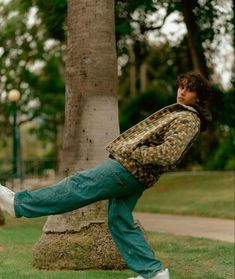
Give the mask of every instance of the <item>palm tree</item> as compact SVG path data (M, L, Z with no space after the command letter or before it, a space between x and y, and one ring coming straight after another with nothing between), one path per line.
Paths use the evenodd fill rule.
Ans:
M117 92L117 68L115 42L114 9L114 1L108 0L95 1L91 0L68 0L68 6L67 27L68 35L66 65L66 92L65 121L62 156L63 161L60 167L60 172L64 177L76 171L92 167L107 158L104 146L119 134ZM34 265L40 268L55 269L53 268L66 269L109 268L119 268L125 266L107 230L106 221L106 202L101 202L66 214L49 217L43 229L43 234L34 248Z

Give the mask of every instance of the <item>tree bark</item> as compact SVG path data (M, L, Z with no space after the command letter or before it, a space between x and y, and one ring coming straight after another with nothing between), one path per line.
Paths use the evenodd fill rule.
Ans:
M140 86L141 92L145 92L147 85L147 64L144 62L143 62L140 67Z
M0 209L0 226L3 226L5 223L5 217L3 212L1 208Z
M196 16L194 12L195 9L198 5L198 0L181 0L182 6L182 11L185 23L187 28L188 34L188 41L192 58L193 63L195 71L199 72L205 79L209 80L209 73L202 45L202 40L200 34L200 29L196 21Z
M232 21L233 29L232 38L233 36L233 48L234 52L233 54L235 58L235 12L234 12L233 12L233 16L231 20ZM232 70L232 79L230 79L234 82L232 83L235 83L235 63L233 63ZM233 0L232 3L232 7L233 11L235 10L235 0Z
M78 171L93 167L107 158L105 147L111 140L119 134L117 91L117 66L115 40L114 11L114 1L106 0L95 1L91 0L68 0L68 42L66 64L66 95L65 118L63 145L63 160L59 170L63 177ZM119 269L125 266L107 230L106 219L106 202L100 202L66 214L49 217L43 229L43 234L35 246L34 251L34 265L40 268L53 269L86 269L90 268L97 269Z
M130 94L131 96L135 96L136 94L136 74L137 76L136 69L136 58L134 48L132 44L129 46L129 50L130 66Z

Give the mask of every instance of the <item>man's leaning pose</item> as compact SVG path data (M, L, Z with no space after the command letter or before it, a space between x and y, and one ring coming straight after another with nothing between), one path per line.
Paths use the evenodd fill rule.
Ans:
M210 114L205 108L205 103L208 99L210 90L206 83L199 74L187 74L178 76L177 102L154 113L147 118L126 131L111 142L106 148L109 153L109 158L95 168L84 170L68 177L54 185L34 191L25 190L13 192L4 186L0 186L0 204L8 213L17 218L24 217L31 218L46 215L62 214L82 207L97 201L109 199L108 220L109 229L117 247L130 269L139 274L136 278L141 279L147 278L154 279L169 279L169 273L160 260L156 258L145 239L139 227L134 224L132 212L138 200L144 191L155 184L162 173L172 170L177 165L196 139L200 132L206 130L207 126L211 119Z

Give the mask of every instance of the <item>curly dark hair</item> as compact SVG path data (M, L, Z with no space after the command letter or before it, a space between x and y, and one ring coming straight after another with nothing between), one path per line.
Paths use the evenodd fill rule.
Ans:
M197 94L199 101L199 103L204 104L205 102L210 100L211 94L211 89L208 82L199 74L197 73L185 73L187 74L182 74L177 77L177 87L186 86L187 89L191 91L195 91Z

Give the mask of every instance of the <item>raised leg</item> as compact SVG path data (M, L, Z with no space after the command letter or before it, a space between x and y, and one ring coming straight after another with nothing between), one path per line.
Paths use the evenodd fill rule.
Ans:
M14 204L14 208L16 217L22 217L22 216L30 218L48 215L60 214L74 210L100 200L123 196L127 195L134 192L143 187L120 163L115 160L106 160L106 161L94 168L79 172L66 178L54 185L37 190L32 191L26 190L20 191L15 193ZM0 188L0 201L2 197Z

